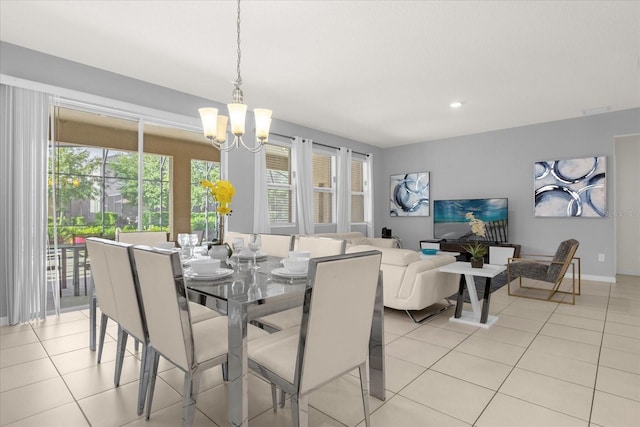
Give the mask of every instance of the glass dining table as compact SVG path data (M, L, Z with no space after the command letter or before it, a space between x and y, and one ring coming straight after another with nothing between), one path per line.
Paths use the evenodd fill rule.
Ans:
M227 276L216 278L199 278L184 274L185 284L191 295L202 302L206 300L209 306L215 305L216 309L228 316L228 426L248 426L248 380L247 331L249 322L258 318L302 305L307 281L307 277L293 277L282 272L280 258L272 257L261 257L257 264L258 269L251 269L252 262L239 262ZM369 345L369 385L370 395L385 401L384 343L384 316L382 279L378 284ZM90 306L91 331L90 344L95 350L95 298L92 293L92 302Z

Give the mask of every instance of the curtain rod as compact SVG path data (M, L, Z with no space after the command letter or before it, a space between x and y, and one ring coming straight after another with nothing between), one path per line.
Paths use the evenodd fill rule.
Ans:
M328 148L334 149L338 150L340 148L333 146L329 145L320 143L318 142L312 141L313 144ZM291 139L293 140L296 137L275 133L270 131L270 135L278 136L281 137ZM361 155L368 157L369 155L370 154L364 153L363 153L352 150L353 153Z

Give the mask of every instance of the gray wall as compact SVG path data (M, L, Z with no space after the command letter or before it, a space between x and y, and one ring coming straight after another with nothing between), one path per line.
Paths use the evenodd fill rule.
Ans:
M418 249L418 240L433 238L433 217L389 217L389 175L407 172L430 171L430 200L441 199L503 197L509 198L509 241L521 244L525 253L554 253L559 240L575 237L581 243L577 254L582 258L584 275L614 277L616 272L614 258L615 245L614 218L534 218L533 213L533 166L535 161L589 157L597 155L607 155L607 208L612 212L614 204L614 186L613 149L615 136L640 133L640 108L623 111L508 129L387 149L383 153L384 162L377 178L386 180L386 188L376 192L377 223L390 228L402 239L404 247ZM605 253L605 262L598 262L598 253Z

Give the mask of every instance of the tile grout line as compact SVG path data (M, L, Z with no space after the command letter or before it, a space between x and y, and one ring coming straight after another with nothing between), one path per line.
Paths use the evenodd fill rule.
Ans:
M47 349L43 344L41 339L37 334L39 342L46 354L50 362L56 370L61 381L62 381L73 400L76 405L84 418L88 425L91 426L91 423L88 418L86 414L79 403L78 399L75 397L56 364L54 362L51 355ZM30 321L31 328L33 329L33 326ZM58 314L57 317L61 317Z
M478 422L496 396L500 391L500 390L509 377L513 372L519 362L529 349L531 345L551 316L551 315L547 318L533 338L525 348L525 349L521 355L511 368L509 372L504 379L500 384L495 391L493 396L485 406L476 419L472 425L476 426ZM516 301L519 300L514 300L509 303L501 312L510 306ZM528 401L527 403L533 404L537 406L541 406ZM551 313L552 313L556 310L554 309ZM557 304L556 307L557 310Z
M605 317L603 325L603 329L601 337L600 345L598 353L598 358L596 366L596 372L594 380L592 397L590 409L589 414L589 424L591 424L595 399L598 376L600 365L600 360L602 352L602 348L604 340L604 336L606 327L606 320L608 316L609 306L611 298L611 284L609 284L609 291L607 301L607 307L605 313Z

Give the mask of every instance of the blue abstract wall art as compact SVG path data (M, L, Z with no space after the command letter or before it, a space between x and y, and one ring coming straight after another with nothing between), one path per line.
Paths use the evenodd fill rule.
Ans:
M606 156L593 157L563 160L541 161L534 163L534 213L536 217L606 217Z
M429 216L430 210L429 187L429 172L421 172L419 173L412 173L393 175L390 176L390 216Z

